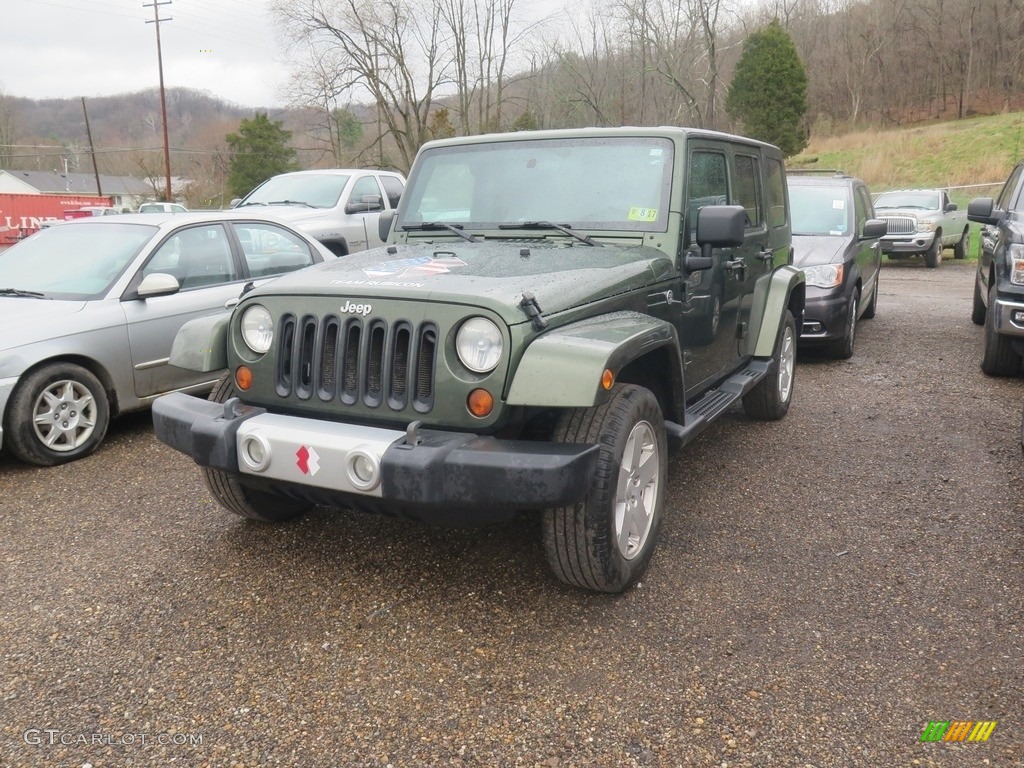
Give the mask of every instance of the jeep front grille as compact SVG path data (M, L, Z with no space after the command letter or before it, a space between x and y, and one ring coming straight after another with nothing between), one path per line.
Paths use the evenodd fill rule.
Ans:
M911 235L917 233L917 220L911 217L899 216L881 216L880 218L888 222L887 235Z
M411 406L416 412L427 413L432 409L438 336L437 325L429 321L416 326L405 320L389 324L384 319L339 318L333 315L322 319L312 315L295 316L288 313L279 320L276 347L275 391L281 397L296 397L303 401L315 397L324 402L337 400L350 407L358 404L375 409L385 404L394 412Z

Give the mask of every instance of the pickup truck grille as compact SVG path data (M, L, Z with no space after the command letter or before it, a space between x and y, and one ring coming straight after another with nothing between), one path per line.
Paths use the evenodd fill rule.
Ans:
M911 235L917 233L917 219L905 216L880 216L880 218L888 222L888 226L887 235Z
M418 413L429 413L434 404L434 381L439 335L436 323L426 322L415 325L405 320L390 324L382 319L341 318L286 314L279 320L276 341L275 391L281 397L296 397L303 400L339 401L346 405L360 405L373 409L386 407L393 411L401 411L410 407Z

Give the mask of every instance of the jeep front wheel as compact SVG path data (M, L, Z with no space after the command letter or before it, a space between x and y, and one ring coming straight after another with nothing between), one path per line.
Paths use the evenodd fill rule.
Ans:
M314 505L268 492L256 490L242 485L235 476L221 470L205 467L201 470L208 489L222 507L235 514L245 518L262 522L282 522L300 516ZM225 374L211 393L208 399L222 404L237 394L230 374Z
M795 373L796 337L795 321L791 312L787 310L784 323L779 331L770 372L743 397L743 408L749 417L761 420L777 420L783 418L788 411L792 398L793 385Z
M657 400L649 390L635 385L616 385L608 402L593 408L575 409L564 414L556 429L554 439L563 442L600 444L600 451L590 490L583 500L571 506L547 510L543 513L543 542L549 565L557 577L565 583L585 589L611 593L623 592L639 580L647 566L655 548L663 514L667 460L666 436L662 412Z

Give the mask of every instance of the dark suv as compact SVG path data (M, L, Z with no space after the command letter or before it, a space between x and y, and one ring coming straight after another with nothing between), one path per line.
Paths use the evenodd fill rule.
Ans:
M880 237L886 234L886 222L876 219L869 191L864 182L838 171L790 172L787 177L792 210L794 262L806 275L806 306L800 337L800 346L824 346L835 358L848 359L853 355L857 322L860 318L871 319L876 313L881 255Z
M772 145L709 131L665 127L584 129L487 135L435 141L421 147L394 220L383 217L389 244L245 293L230 318L189 326L176 339L175 364L232 371L210 402L176 393L153 406L157 436L202 464L209 488L222 506L243 517L274 522L301 514L315 503L331 504L455 525L498 521L520 510L541 510L543 543L552 571L567 584L618 593L639 580L656 546L669 481L667 449L684 445L739 401L752 418L780 419L791 405L797 332L803 312L804 278L791 261L791 237L782 154Z
M992 227L991 237L983 237L974 287L972 321L985 327L984 348L981 366L984 373L994 376L1012 376L1019 373L1024 352L1024 161L1015 167L997 198L975 198L968 206L968 219Z

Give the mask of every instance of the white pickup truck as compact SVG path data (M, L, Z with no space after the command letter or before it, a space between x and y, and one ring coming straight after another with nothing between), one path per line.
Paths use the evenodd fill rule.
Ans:
M382 245L378 229L378 220L382 212L395 210L405 186L405 177L395 172L355 169L321 169L280 174L267 180L243 198L232 202L233 209L259 205L261 211L285 220L314 237L339 257Z
M887 234L880 240L883 253L891 258L903 258L908 256L923 255L926 267L935 268L941 261L943 248L953 248L955 259L963 259L967 252L969 236L969 225L965 211L960 211L955 203L951 202L946 189L912 189L884 192L875 197L874 206L878 218L888 222Z

